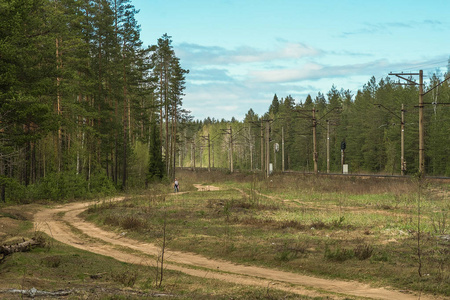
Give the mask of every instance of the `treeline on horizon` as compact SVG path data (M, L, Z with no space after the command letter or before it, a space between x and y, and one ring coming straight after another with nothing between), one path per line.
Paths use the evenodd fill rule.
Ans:
M0 201L28 202L38 198L54 200L108 195L120 190L145 187L155 181L168 180L174 178L176 167L209 167L230 169L232 156L233 167L242 171L264 169L265 143L269 141L269 159L277 172L282 169L282 146L284 150L284 170L313 171L313 109L315 114L316 154L319 172L327 172L327 135L330 143L330 172L341 172L341 141L346 141L345 160L351 173L362 172L400 174L400 116L402 103L405 108L405 158L408 175L418 171L418 86L400 86L387 77L378 82L373 77L357 94L333 86L328 93L302 99L294 99L289 95L279 98L275 94L266 114L259 116L250 108L243 121L206 119L202 121L196 120L182 107L187 71L183 68L173 49L171 37L164 33L155 45L144 46L140 38L135 9L129 0L17 0L0 3ZM446 82L425 97L426 106L425 121L426 174L431 175L450 175L449 152L449 107L438 103L450 103L449 86ZM434 86L442 76L432 75L427 85ZM274 150L277 143L280 151Z
M230 156L233 155L233 168L243 170L265 170L266 122L270 124L269 141L269 160L273 165L274 171L281 171L283 166L282 145L284 135L284 169L290 170L314 172L313 124L315 123L317 167L319 173L342 173L342 161L341 144L345 142L344 159L351 173L401 174L401 138L402 104L404 117L404 175L417 175L419 167L419 119L418 115L419 89L418 85L402 85L388 77L377 81L373 76L354 96L350 90L339 89L335 85L325 94L319 92L314 99L309 95L303 100L294 99L289 95L281 99L275 94L267 112L259 116L250 108L243 121L206 119L192 123L191 127L186 127L182 137L180 148L182 160L180 166L206 167L211 166L231 169ZM441 84L442 77L447 78L447 74L442 75L432 74L424 87L425 92L432 87L438 86L424 97L425 147L425 174L432 176L450 176L450 162L449 158L450 144L450 89L448 80ZM191 155L192 142L197 147L196 158ZM207 137L209 133L211 147L208 148ZM228 150L233 144L233 154ZM230 140L230 127L232 134L232 144ZM327 150L329 154L329 162L327 165ZM327 144L329 138L329 149Z

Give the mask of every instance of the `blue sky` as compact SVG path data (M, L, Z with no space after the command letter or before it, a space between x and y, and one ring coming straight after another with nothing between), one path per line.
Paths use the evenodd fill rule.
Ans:
M172 37L174 50L183 67L190 70L187 78L183 107L191 111L194 118L202 120L207 117L230 120L232 116L241 121L250 108L260 115L267 112L275 93L280 98L290 95L299 103L309 94L314 98L318 92L326 94L334 84L339 89L349 89L355 94L373 75L378 80L387 76L389 72L415 72L423 68L425 76L439 69L445 72L450 54L450 0L415 1L384 0L370 1L336 0L276 0L130 0L140 12L136 17L141 27L141 39L145 45L153 45L165 33Z

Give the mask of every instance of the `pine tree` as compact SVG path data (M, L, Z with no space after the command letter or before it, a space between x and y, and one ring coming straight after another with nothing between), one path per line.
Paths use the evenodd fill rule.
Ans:
M273 98L272 102L269 108L269 113L274 114L272 115L276 115L278 113L279 109L279 104L280 106L279 101L277 95L275 94Z
M2 138L0 144L2 155L2 197L5 201L5 194L6 174L20 173L19 179L26 185L33 183L37 176L36 151L36 142L51 130L55 120L51 114L51 99L47 96L53 93L54 87L51 83L51 75L55 73L53 66L54 48L50 46L52 24L45 13L49 5L48 1L30 0L22 0L2 4L0 12L0 70L0 106L1 126L0 131ZM13 173L13 165L19 166ZM22 157L18 154L25 153Z

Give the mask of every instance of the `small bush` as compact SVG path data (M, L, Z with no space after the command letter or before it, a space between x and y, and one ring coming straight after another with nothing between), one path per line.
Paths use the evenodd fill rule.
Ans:
M290 220L291 221L286 221L280 222L279 226L283 229L290 228L296 229L299 230L303 230L307 227L305 225L298 221Z
M319 220L314 220L316 221L311 222L310 227L316 229L323 229L327 227L327 226L323 221Z
M49 173L46 177L42 178L37 182L26 187L20 184L17 180L13 179L6 181L6 188L8 200L16 201L20 203L28 203L33 200L38 199L43 199L57 201L68 199L80 199L96 196L105 196L113 194L115 191L114 185L104 172L105 171L93 171L88 181L84 174L77 174L73 171L69 171Z
M345 249L337 248L335 250L331 250L328 245L327 245L325 249L324 256L327 259L332 261L341 262L345 261L354 257L355 255L354 251L349 249Z
M52 268L58 268L61 264L61 260L62 262L61 256L60 256L54 255L56 256L48 256L43 258L41 263L47 267Z
M291 251L288 250L290 249L284 249L279 252L278 251L277 259L281 261L289 261L295 257Z
M276 249L277 253L276 258L281 261L289 261L297 258L301 255L305 254L306 252L306 246L300 243L286 242L284 242L283 245L278 246Z
M114 273L113 272L112 277L113 281L118 282L127 287L133 287L135 284L139 276L139 274L137 271L128 269L122 272Z
M389 257L388 253L383 251L384 252L377 252L372 255L371 260L372 261L382 262L386 262L389 261Z
M355 247L354 252L355 256L360 260L365 260L371 257L374 251L372 246L368 244L360 244Z
M127 215L121 220L120 224L122 228L129 230L139 231L141 229L145 227L145 223L143 220L136 216L132 215Z
M106 215L104 219L104 224L106 225L115 226L119 226L120 224L120 220L117 216L111 215Z
M439 211L433 213L431 217L432 225L434 232L438 234L445 234L449 226L448 223L448 218L450 205L447 209L443 208Z
M331 222L332 229L333 228L340 228L345 220L345 216L340 216L339 219L336 219Z

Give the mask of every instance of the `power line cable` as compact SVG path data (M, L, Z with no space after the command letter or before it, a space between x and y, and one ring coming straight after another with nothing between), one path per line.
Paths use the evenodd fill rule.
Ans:
M419 69L427 70L433 69L434 72L436 69L447 68L448 66L448 60L443 60L445 61L427 62L410 65L409 64L407 68L404 69L411 71Z

